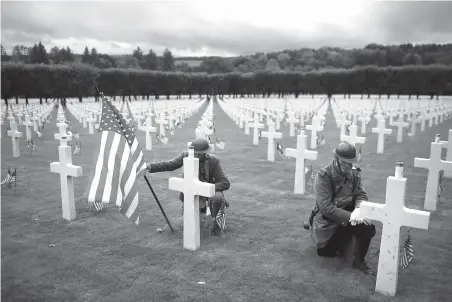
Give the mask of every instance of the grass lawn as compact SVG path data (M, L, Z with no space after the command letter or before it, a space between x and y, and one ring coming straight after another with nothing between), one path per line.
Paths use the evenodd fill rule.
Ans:
M83 167L84 176L75 180L77 219L72 222L62 220L59 174L50 173L50 162L58 161L57 147L60 142L52 138L57 131L55 110L50 122L46 124L43 139L35 139L38 151L30 157L24 138L20 142L21 156L18 160L12 157L11 141L2 127L1 150L2 180L9 165L18 168L17 192L2 187L2 301L265 301L451 301L452 293L452 179L444 179L444 194L436 212L432 213L428 230L410 229L416 258L408 268L400 270L397 297L389 298L374 293L375 278L351 269L351 259L325 259L318 256L309 234L301 225L314 206L312 190L304 196L293 194L294 159L266 161L267 139L262 139L259 146L252 146L252 135L246 136L222 110L217 103L213 105L216 118L216 136L226 143L226 148L216 152L231 183L231 188L225 194L231 205L227 213L227 238L209 237L204 228L201 233L201 248L195 252L182 250L182 220L179 193L168 189L168 177L181 175L182 170L148 175L155 191L176 230L172 235L144 179L140 179L140 226L134 225L113 207L97 214L88 211L85 192L93 165L93 153L100 135L91 135L68 113L69 119L81 133L82 155L73 155L73 163ZM404 175L408 178L406 203L409 208L422 209L428 170L413 167L414 157L429 157L430 145L437 132L446 139L448 129L452 127L452 120L446 120L443 124L429 128L412 138L405 135L403 144L396 143L396 127L386 144L384 155L376 154L376 134L369 133L375 122L368 126L367 142L363 149L363 182L371 201L384 203L386 178L394 174L395 161L399 160L405 163ZM186 142L194 138L194 129L206 107L205 106L171 137L167 145L154 145L154 151L144 151L147 162L172 158L186 147ZM339 141L339 131L329 110L324 133L327 144L319 148L318 160L312 163L315 170L327 165L332 160L332 150ZM382 225L376 221L377 231L367 257L368 263L376 269ZM282 125L284 147L296 147L296 137L289 137L289 125ZM139 131L138 136L144 147L144 132ZM402 228L402 242L408 229ZM157 233L156 228L163 228L163 233Z

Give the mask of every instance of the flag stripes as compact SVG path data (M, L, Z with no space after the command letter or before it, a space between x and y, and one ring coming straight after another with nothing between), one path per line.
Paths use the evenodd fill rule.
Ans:
M408 236L405 242L402 255L401 258L400 263L403 268L407 268L414 258L414 249L413 249L410 235L408 233Z
M1 185L15 183L16 179L16 168L12 174L9 168L8 171L7 175L3 181L2 180Z
M226 226L225 225L226 221L225 216L225 202L223 201L221 206L215 218L215 221L221 230L224 231Z
M99 130L102 130L99 153L96 164L93 178L89 189L88 202L93 202L97 210L103 209L103 203L113 203L120 207L120 212L137 224L139 223L138 187L136 183L137 176L146 169L146 163L144 162L142 149L140 148L137 140L130 127L126 124L124 119L108 101L104 100L107 104L103 106L102 116Z

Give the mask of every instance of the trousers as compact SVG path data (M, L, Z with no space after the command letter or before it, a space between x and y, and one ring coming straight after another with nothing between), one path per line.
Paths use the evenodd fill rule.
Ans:
M362 262L366 256L371 240L376 234L375 225L372 224L370 225L361 224L353 226L349 223L346 227L339 227L336 232L325 247L316 250L319 256L334 257L338 253L343 254L348 244L354 235L356 240L355 251L355 259Z
M212 217L216 217L216 216L222 205L226 203L226 201L222 192L218 191L219 192L215 192L215 195L209 198L208 199L208 200L210 204L210 209ZM205 213L205 209L201 208L201 202L200 204L201 212ZM182 202L183 204L183 199Z

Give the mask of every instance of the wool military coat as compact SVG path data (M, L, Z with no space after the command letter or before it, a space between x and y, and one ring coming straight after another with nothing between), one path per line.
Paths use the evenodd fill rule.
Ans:
M326 246L328 242L335 233L338 227L345 227L349 222L351 213L355 208L359 208L361 201L368 201L368 196L362 185L360 173L356 169L352 169L347 175L338 172L332 163L318 172L315 179L316 208L317 212L314 217L312 225L310 229L311 237L318 248L322 248Z
M222 192L228 190L230 187L230 183L224 172L220 163L220 159L216 155L210 154L206 154L205 162L199 162L199 181L215 184L215 192ZM189 152L185 151L180 153L177 157L167 161L161 161L150 164L150 168L147 170L151 173L155 173L167 171L173 171L183 167L183 158L188 157L188 153ZM183 192L180 195L180 200L183 201Z

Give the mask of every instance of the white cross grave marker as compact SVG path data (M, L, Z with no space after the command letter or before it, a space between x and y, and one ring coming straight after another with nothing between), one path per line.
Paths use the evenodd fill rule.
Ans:
M340 135L344 135L346 134L345 129L346 131L346 126L351 125L352 123L351 121L347 120L347 112L343 112L341 116L341 118L339 122L340 130Z
M39 118L36 111L35 113L34 111L32 119L33 120L34 132L37 132L39 129L39 123L38 125Z
M62 144L62 141L64 137L66 141L71 141L73 136L67 133L67 129L68 125L66 123L62 122L59 123L57 123L57 125L59 129L59 133L54 134L54 139L59 140L60 140L60 144Z
M350 135L341 135L340 138L341 141L346 141L356 147L356 143L361 144L365 144L366 140L366 138L364 137L359 137L357 136L358 128L355 123L349 127L350 131Z
M439 142L439 135L435 141L436 142L431 143L430 155L430 159L418 158L416 157L414 160L414 167L425 168L429 170L427 180L427 184L424 202L424 208L431 211L436 211L436 204L439 198L437 193L439 184L440 171L444 170L444 172L452 173L452 161L445 161L441 160L441 155L443 144Z
M297 118L295 117L294 113L291 113L290 118L288 120L290 129L289 127L289 136L293 137L294 135L295 137L295 123L297 122Z
M396 176L389 176L387 179L385 204L381 204L364 201L360 203L360 213L361 217L367 218L379 221L383 223L377 274L376 286L375 291L385 295L394 296L396 292L397 288L399 261L400 229L402 226L415 227L415 228L428 229L430 213L425 211L410 209L405 206L406 180L401 174L400 168L404 168L398 166L396 169Z
M247 113L244 117L243 119L245 127L245 135L249 135L250 133L250 122L254 119L252 118L250 117L248 113ZM253 118L255 119L257 118Z
M289 148L285 148L285 156L296 158L295 178L294 189L294 193L299 194L304 194L306 186L305 185L305 159L312 160L317 160L318 151L311 151L306 149L307 140L307 136L305 135L304 131L300 131L302 132L297 136L297 149Z
M401 143L402 141L403 143L403 128L409 127L409 123L404 122L404 116L403 114L399 114L399 117L397 122L394 122L390 125L393 126L397 126L398 130L397 135L397 142Z
M165 125L168 125L168 120L166 120L163 112L160 113L160 117L159 119L155 119L155 122L160 125L160 136L165 136Z
M10 129L12 130L7 131L7 135L11 137L12 141L12 143L13 157L18 158L20 157L19 138L23 137L23 133L18 131L17 129L17 125L14 118L10 120Z
M51 172L60 174L60 181L62 204L62 209L63 219L71 221L75 219L76 215L74 195L74 185L73 178L82 176L82 167L73 165L72 160L71 147L67 146L67 142L64 136L61 139L61 145L58 147L59 151L59 162L51 162L50 167Z
M139 126L139 130L144 131L145 131L146 143L146 150L152 150L152 133L156 133L157 131L156 127L153 127L152 125L152 121L151 116L148 116L146 119L146 126Z
M311 132L311 149L316 149L317 145L317 132L320 132L324 130L324 127L320 125L320 119L318 116L314 116L312 119L312 124L306 126L306 130L310 130Z
M410 133L409 131L408 136L413 137L416 135L416 126L418 122L415 111L410 113L410 117L409 119L411 127L410 128Z
M386 120L383 118L378 121L378 127L376 128L372 128L372 133L378 133L377 149L377 153L382 154L384 151L384 143L385 143L384 139L384 135L387 135L392 133L392 129L389 129L385 128Z
M184 209L183 248L194 251L200 247L200 232L199 209L199 196L210 197L215 196L215 185L201 182L198 178L199 168L199 159L194 157L193 152L193 148L189 148L189 156L183 159L184 178L171 177L169 180L169 189L182 192L184 193Z
M357 119L360 121L361 121L361 134L365 134L366 132L366 128L367 124L371 121L370 117L366 115L367 116L361 116Z
M31 140L32 138L31 126L33 125L33 122L31 122L30 115L26 114L25 117L25 122L23 124L26 128L26 137L27 141Z
M264 128L264 124L259 123L259 121L255 116L253 123L252 125L251 123L251 127L253 127L253 145L258 145L259 143L259 129L260 129ZM452 154L452 151L451 152Z
M441 141L439 142L443 144L443 148L446 148L447 150L446 161L452 161L452 129L450 129L448 133L448 141ZM452 177L452 171L451 173L448 169L447 171L444 171L444 177Z
M264 137L268 138L268 142L267 159L269 161L275 161L275 150L274 139L281 139L283 135L282 134L282 133L275 132L275 125L272 121L268 124L269 130L267 131L262 131L261 133L262 137Z

